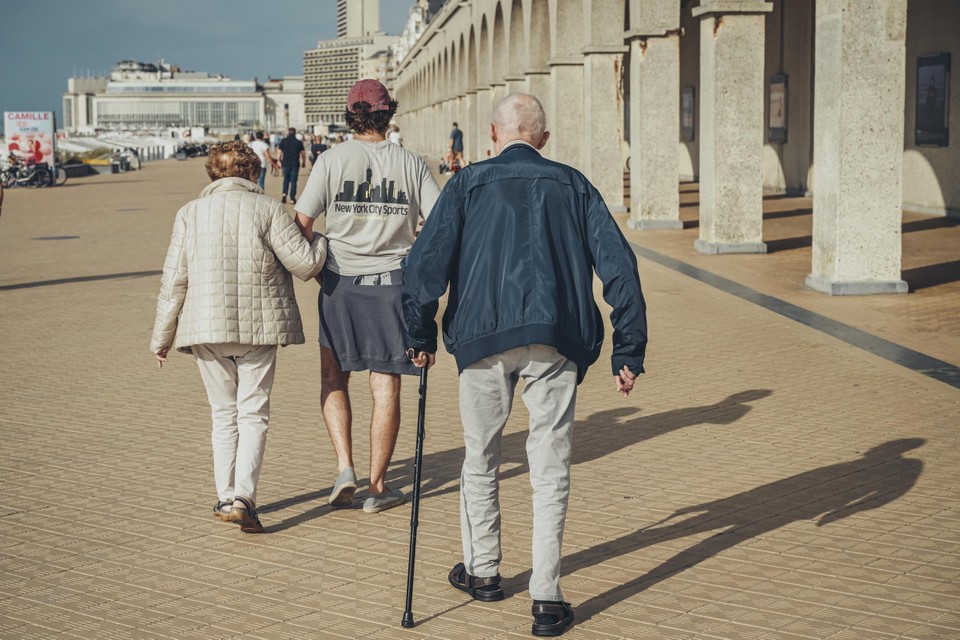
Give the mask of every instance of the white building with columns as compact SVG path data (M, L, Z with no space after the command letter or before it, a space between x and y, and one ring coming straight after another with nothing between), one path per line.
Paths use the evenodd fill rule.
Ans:
M262 127L266 124L266 102L262 87L255 80L235 80L206 72L184 71L175 65L163 62L153 63L125 60L117 63L108 78L69 78L67 91L63 96L64 121L63 128L69 133L88 133L113 130L154 131L175 128L204 127L212 133L228 133ZM299 91L302 96L302 82Z
M960 56L960 3L955 0L461 0L445 4L398 66L395 84L406 145L432 155L446 148L450 124L456 120L464 132L467 160L480 161L490 153L489 122L494 104L511 91L532 92L544 102L552 135L545 154L581 169L601 191L612 211L629 211L628 226L651 233L680 227L678 182L696 180L700 189L698 251L710 254L764 253L762 197L766 190L813 195L812 261L806 286L831 294L895 293L908 290L901 276L901 220L904 209L937 215L960 216L960 139L949 135L949 113L960 117L960 82L949 83L950 61ZM631 179L631 199L624 202L624 169Z

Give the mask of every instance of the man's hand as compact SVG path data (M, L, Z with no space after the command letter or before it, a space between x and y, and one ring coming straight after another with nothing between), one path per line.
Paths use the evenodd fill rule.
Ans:
M167 355L169 351L170 347L165 347L158 351L156 355L156 359L158 364L158 368L162 368L163 364L167 361Z
M435 363L435 353L418 352L415 356L413 349L407 349L407 355L416 367L422 368L426 365L429 370Z
M634 386L637 377L630 371L629 367L624 366L618 374L614 376L614 378L617 390L620 395L627 397Z
M423 218L419 218L418 223L414 231L415 237L418 237L425 223L425 219Z

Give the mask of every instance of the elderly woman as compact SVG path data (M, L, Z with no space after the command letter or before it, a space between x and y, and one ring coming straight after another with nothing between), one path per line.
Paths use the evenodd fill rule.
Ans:
M277 199L266 196L256 183L262 168L257 155L241 141L213 146L205 166L212 183L178 212L164 266L151 347L161 368L171 347L195 356L211 407L214 476L218 497L213 513L221 520L238 523L244 533L263 531L255 509L256 491L263 458L269 417L269 398L274 379L277 347L305 342L290 273L306 281L318 274L326 261L326 239L319 235L308 243Z

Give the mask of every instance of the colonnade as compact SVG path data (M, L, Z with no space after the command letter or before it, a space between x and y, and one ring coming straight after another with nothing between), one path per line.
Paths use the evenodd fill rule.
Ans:
M530 92L543 101L552 135L544 155L580 168L597 186L612 212L630 211L628 226L651 232L682 227L679 214L680 51L682 38L699 39L699 91L698 102L700 221L696 250L706 253L763 253L763 158L766 133L765 21L776 0L449 0L399 67L394 88L401 105L398 120L406 145L436 158L446 151L453 121L464 133L466 160L476 163L492 153L488 127L495 104L512 91ZM900 239L905 67L905 29L907 0L815 0L814 139L814 221L812 263L806 286L832 294L904 292L907 286L900 278ZM699 33L683 33L681 11L698 22ZM630 166L631 202L624 202L624 169Z

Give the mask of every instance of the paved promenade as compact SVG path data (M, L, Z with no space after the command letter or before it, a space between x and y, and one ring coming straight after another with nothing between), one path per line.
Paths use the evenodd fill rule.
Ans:
M770 256L695 256L695 190L684 184L685 231L626 233L637 248L651 326L648 371L628 400L617 396L606 367L610 344L580 389L562 585L579 618L565 639L960 639L960 389L950 383L960 362L960 300L955 259L960 229L944 219L909 217L904 262L916 290L907 296L833 300L801 289L810 258L803 201L769 200ZM315 283L296 285L309 344L281 350L260 493L265 535L248 535L211 517L214 494L206 398L193 360L178 353L159 371L148 349L161 268L175 212L207 183L201 160L151 163L142 172L74 180L58 189L8 191L0 227L0 639L17 638L318 638L529 639L530 494L523 449L526 412L519 400L506 430L502 488L505 602L478 604L446 585L446 572L460 558L457 484L462 451L453 360L443 353L431 376L414 611L417 627L401 629L410 512L408 506L369 516L359 508L332 511L325 500L334 477L334 457L320 416ZM411 378L404 384L403 428L388 482L410 491L417 387ZM358 474L366 476L370 404L363 376L353 378ZM848 338L876 337L940 363L932 374ZM268 193L279 193L279 179L268 177Z

